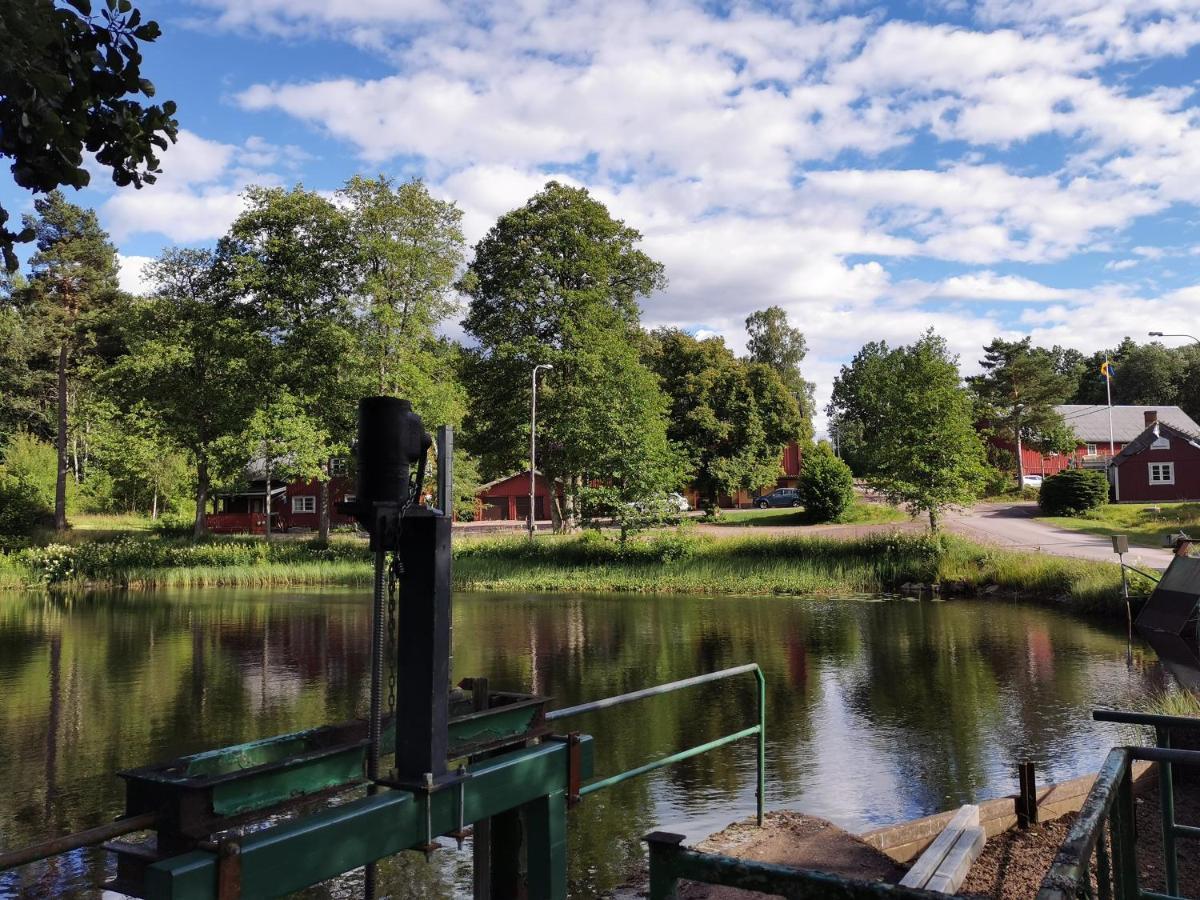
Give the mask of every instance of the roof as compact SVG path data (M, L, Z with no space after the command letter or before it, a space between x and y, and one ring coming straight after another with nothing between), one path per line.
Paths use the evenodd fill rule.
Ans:
M1146 430L1145 413L1151 411L1156 413L1159 421L1169 423L1185 432L1200 433L1200 426L1177 406L1115 406L1111 407L1112 417L1112 438L1116 441L1126 443L1134 440ZM1093 443L1107 442L1110 438L1109 425L1109 407L1101 404L1094 405L1068 404L1055 407L1080 442Z
M1178 440L1186 441L1196 448L1200 450L1200 427L1193 431L1188 431L1174 426L1168 422L1162 421L1145 428L1137 437L1126 445L1113 459L1111 465L1118 466L1129 460L1133 456L1143 451L1161 436L1169 435Z

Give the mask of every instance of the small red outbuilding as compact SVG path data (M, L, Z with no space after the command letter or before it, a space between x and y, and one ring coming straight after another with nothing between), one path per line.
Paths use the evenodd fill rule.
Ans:
M476 495L476 521L524 521L528 519L530 504L530 474L526 471L496 480L482 486ZM551 517L549 486L543 473L537 472L535 482L535 517L537 521L549 521Z
M1200 500L1200 437L1162 420L1150 425L1114 458L1110 470L1114 501L1119 502L1168 502Z

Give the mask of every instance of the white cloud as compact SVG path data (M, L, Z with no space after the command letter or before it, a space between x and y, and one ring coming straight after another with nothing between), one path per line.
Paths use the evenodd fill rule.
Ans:
M147 256L117 254L119 267L118 276L120 289L136 296L144 295L151 292L153 285L146 279L145 267L154 260Z
M990 270L952 277L941 281L931 293L930 297L1013 302L1043 302L1067 300L1078 297L1080 292L1070 289L1054 288L1024 277L1009 275L999 275Z

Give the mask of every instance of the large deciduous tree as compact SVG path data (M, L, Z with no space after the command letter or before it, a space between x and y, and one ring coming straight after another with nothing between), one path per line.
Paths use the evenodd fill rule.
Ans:
M739 360L718 337L699 340L679 329L660 329L652 332L647 358L670 401L668 436L686 452L694 472L698 492L715 508L720 494L734 495L739 490L754 491L775 483L781 472L780 460L784 449L802 427L802 416L794 394L772 366Z
M866 356L861 352L855 361L870 360L872 388L856 395L856 421L872 424L864 434L864 448L872 460L867 468L867 481L892 502L905 504L913 515L928 514L931 531L938 528L941 512L947 506L969 503L976 497L984 477L984 449L973 419L973 402L961 381L956 361L948 352L945 340L930 331L912 345L888 351L876 344ZM856 383L855 375L843 367L841 385Z
M802 331L790 325L786 311L777 305L753 313L744 321L748 336L747 349L750 360L766 365L776 371L793 395L800 413L797 433L792 437L803 446L811 444L813 436L812 418L815 405L814 396L814 385L802 376L801 365L807 354L807 343Z
M12 177L20 187L44 194L65 184L80 189L90 182L83 152L111 171L117 185L153 184L158 168L157 152L176 139L175 103L144 105L134 97L154 97L154 85L142 76L140 43L152 42L161 34L157 23L143 20L129 0L103 0L94 15L91 0L5 0L0 5L0 129L0 155L12 158ZM9 271L18 267L13 244L32 240L36 233L29 226L16 234L5 227L9 214L0 207L0 254Z
M328 440L322 445L332 456L347 450L355 422L355 400L366 392L359 329L351 304L355 256L349 216L325 198L298 185L292 189L250 187L246 194L246 206L219 247L227 259L235 288L258 314L258 326L269 339L269 349L258 362L263 381L259 393L261 409L277 405L286 394ZM331 476L331 459L327 459L319 474L319 539L328 540L330 505L328 483Z
M85 210L66 201L60 192L55 191L35 201L35 215L26 215L24 224L35 234L37 250L31 260L31 275L25 293L30 314L38 322L41 336L54 355L55 386L54 397L57 421L55 440L59 462L55 503L55 528L66 529L66 481L68 470L68 414L74 375L85 353L90 349L105 316L119 298L116 251L91 210Z
M888 410L880 401L889 378L888 361L892 351L885 341L866 343L834 380L831 397L827 410L838 453L858 476L870 475L877 463L874 438L888 417Z
M985 356L980 362L983 373L967 380L980 402L979 413L992 429L1010 439L1015 449L1017 487L1022 487L1024 475L1023 447L1030 446L1041 452L1066 452L1074 448L1075 442L1055 405L1065 402L1070 386L1066 377L1057 370L1053 353L1042 348L1033 347L1030 336L1018 341L1007 341L996 337L984 349Z
M471 300L464 328L479 343L466 360L464 371L470 402L466 427L470 446L481 455L488 476L514 470L526 462L529 443L530 373L537 363L554 365L538 389L538 463L552 483L562 480L566 503L561 509L556 495L551 509L557 527L575 525L578 499L586 478L620 484L637 472L670 472L654 462L667 453L665 402L654 376L639 360L639 300L666 285L662 266L638 248L641 236L583 190L551 182L523 206L502 216L477 246L462 287ZM649 485L641 482L636 490L665 489L669 484Z
M222 447L241 431L258 406L261 388L260 363L271 350L252 312L230 288L227 269L212 251L170 248L146 270L155 291L149 298L133 303L124 328L128 351L105 375L105 385L129 407L136 403L158 421L163 435L186 452L196 468L196 506L194 534L198 537L207 532L206 509L213 477L220 473Z

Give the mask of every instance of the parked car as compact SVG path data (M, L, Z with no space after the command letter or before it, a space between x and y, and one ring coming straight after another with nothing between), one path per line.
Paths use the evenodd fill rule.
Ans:
M774 507L798 507L802 505L797 488L777 488L769 493L757 497L753 502L756 507L763 509Z
M1040 488L1043 482L1043 476L1036 474L1027 474L1022 477L1022 487L1036 488Z
M667 501L673 505L681 512L686 512L692 509L691 505L683 495L677 492L672 492L667 495Z
M628 503L629 507L643 513L654 507L660 511L669 510L675 510L679 512L685 512L690 511L692 507L684 496L677 492L671 492L658 498L635 501Z

